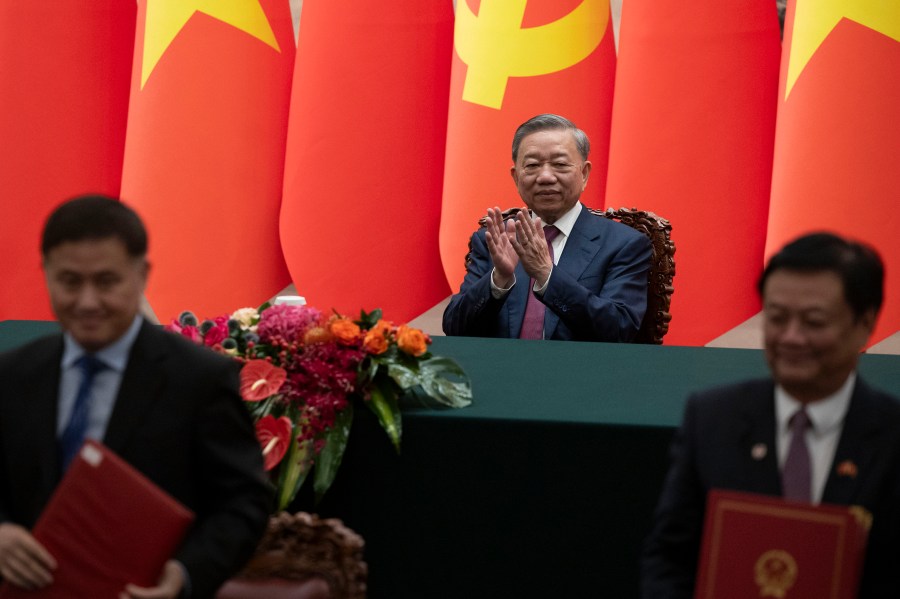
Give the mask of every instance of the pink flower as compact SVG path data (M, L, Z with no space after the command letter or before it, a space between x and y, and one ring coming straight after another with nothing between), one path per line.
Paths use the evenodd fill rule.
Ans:
M275 305L263 311L258 324L257 333L263 343L269 343L275 340L280 340L287 343L302 341L307 330L318 325L321 319L321 311L307 306Z
M216 324L207 331L203 338L204 344L209 347L215 346L217 344L221 343L224 339L228 337L228 332L227 325L223 326Z
M194 342L199 343L203 340L197 327L192 325L181 325L176 318L171 323L164 328L167 330L179 334Z

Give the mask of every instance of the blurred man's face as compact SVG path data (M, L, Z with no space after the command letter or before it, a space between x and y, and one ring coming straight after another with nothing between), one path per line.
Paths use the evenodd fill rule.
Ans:
M123 241L115 237L105 239L65 242L51 249L44 257L44 270L52 307L62 327L86 350L92 352L102 349L120 338L126 331L138 312L147 277L148 267L146 260L129 256Z
M871 334L875 319L875 311L857 318L845 298L842 281L836 273L826 271L810 273L776 269L767 279L763 292L764 336L766 357L774 379L785 388L790 395L802 402L814 401L826 397L839 389L856 365L859 354Z
M520 195L527 207L539 216L547 224L553 223L575 205L586 186L591 165L589 161L582 160L571 132L567 130L543 130L525 136L520 143L516 164L510 170Z

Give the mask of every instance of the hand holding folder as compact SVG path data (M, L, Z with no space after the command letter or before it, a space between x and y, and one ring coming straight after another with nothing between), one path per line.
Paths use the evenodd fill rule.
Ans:
M153 587L163 567L179 546L194 518L192 513L102 444L88 439L75 458L34 528L33 535L50 553L58 563L52 584L39 590L27 591L4 582L0 590L0 599L117 599L128 583Z

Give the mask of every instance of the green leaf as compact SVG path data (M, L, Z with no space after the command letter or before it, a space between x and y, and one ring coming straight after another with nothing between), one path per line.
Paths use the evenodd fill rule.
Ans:
M370 357L366 357L360 365L357 376L357 380L358 388L362 389L368 385L374 378L378 369L379 365L377 362Z
M278 511L285 510L292 501L303 484L312 466L312 459L313 447L310 441L299 442L295 436L287 454L280 465L280 470L277 488L278 498L277 496Z
M400 388L405 390L420 384L418 370L403 364L395 363L391 363L386 365L388 376L396 382Z
M399 401L401 409L419 408L423 407L428 408L443 407L443 404L437 404L423 389L419 384L408 389L400 396Z
M245 401L244 403L254 421L258 421L262 417L266 415L280 416L285 411L280 406L279 401L281 396L276 394L260 401L254 402Z
M396 391L391 386L390 380L385 380L379 377L374 382L370 390L370 398L366 403L376 416L398 453L400 453L400 442L402 431L401 415Z
M336 414L334 425L325 432L323 436L325 444L315 460L315 468L313 482L313 487L316 497L314 502L318 503L330 487L337 473L348 442L353 416L353 405L348 403L347 407L342 411Z
M365 330L371 329L383 316L381 308L377 308L370 313L366 313L363 309L360 313L360 319L355 323Z
M421 362L419 368L418 382L428 400L420 396L415 399L424 402L425 407L447 407L458 408L470 405L472 401L472 393L470 380L459 365L452 359L444 357L433 357Z

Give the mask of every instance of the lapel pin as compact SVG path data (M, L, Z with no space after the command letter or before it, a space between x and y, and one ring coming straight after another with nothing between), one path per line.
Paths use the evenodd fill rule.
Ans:
M753 459L758 461L764 459L767 454L767 446L763 443L757 443L752 446L751 451L751 455Z
M836 472L838 476L853 478L856 478L858 471L857 465L853 461L849 460L844 460L837 465Z

